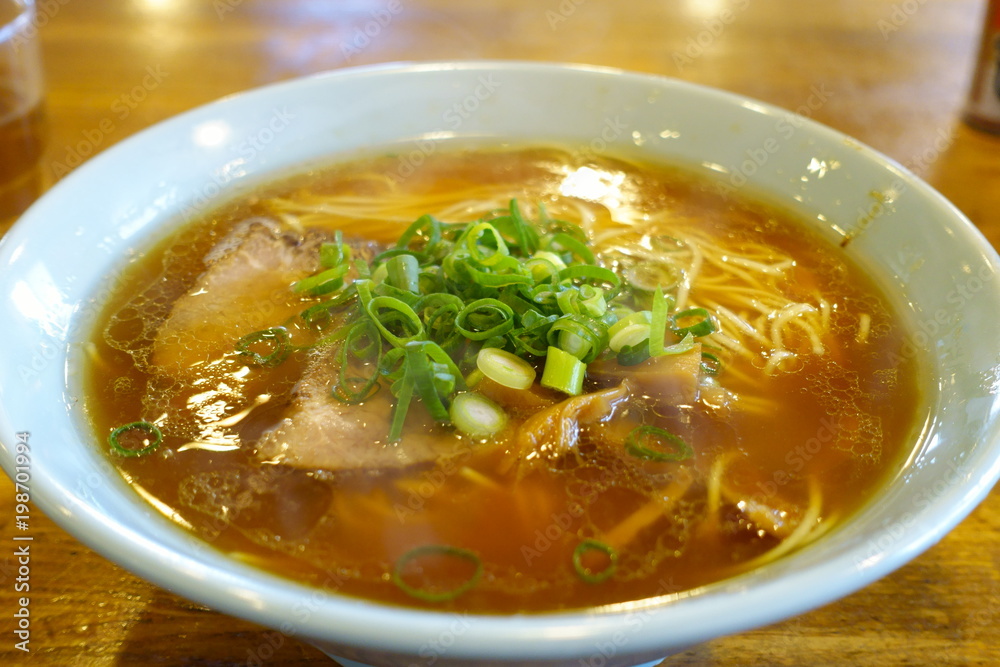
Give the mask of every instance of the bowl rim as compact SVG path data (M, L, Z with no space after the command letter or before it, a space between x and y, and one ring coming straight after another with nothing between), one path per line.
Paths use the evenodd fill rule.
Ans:
M671 618L671 601L685 599L683 631L656 618L630 637L626 652L637 654L660 650L664 645L683 646L778 621L844 596L891 572L934 544L958 523L984 498L1000 476L1000 436L994 432L992 464L949 490L943 502L936 502L932 529L913 536L882 557L860 568L850 554L745 588L746 575L710 587L609 610L581 610L505 616L466 614L473 621L448 657L486 655L504 659L565 657L568 650L593 652L596 641L620 631L623 619L646 613ZM275 627L274 611L287 610L316 589L256 570L255 580L266 584L248 592L241 570L219 571L216 563L178 557L176 571L164 571L158 567L166 556L161 545L134 534L124 526L80 502L72 490L48 479L33 480L33 502L68 533L104 556L157 585L230 614ZM477 71L532 72L607 76L674 89L684 89L727 105L753 103L760 112L776 115L789 113L781 108L711 87L658 75L596 65L498 60L468 60L383 63L322 72L231 94L164 120L129 137L85 162L49 191L16 223L0 244L0 262L6 261L27 239L32 219L71 184L84 180L142 143L187 126L194 117L269 98L291 89L326 85L357 77L403 76L418 72ZM330 593L306 619L294 625L294 636L408 654L455 621L455 613L402 608ZM946 212L963 236L963 241L984 254L995 268L1000 267L995 251L967 218L945 198L897 162L839 132L806 118L803 127L837 141L848 141ZM725 597L730 613L720 619L717 608L718 597ZM6 443L2 464L13 479L13 469ZM814 586L817 577L840 584L834 587Z

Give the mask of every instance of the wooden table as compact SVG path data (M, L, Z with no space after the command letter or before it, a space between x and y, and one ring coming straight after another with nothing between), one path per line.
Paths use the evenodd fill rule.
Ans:
M959 121L974 58L983 3L976 0L843 0L823 3L794 0L483 0L465 3L448 0L133 0L116 2L42 0L39 19L48 81L49 145L41 167L49 184L89 157L155 122L232 92L321 70L386 61L473 58L574 61L663 74L728 89L795 110L819 90L826 99L812 113L818 120L854 136L916 170L962 209L995 244L1000 241L1000 138L972 131ZM779 624L700 645L667 660L664 665L1000 665L1000 492L996 492L938 545L888 577L840 601ZM150 585L94 554L36 512L31 581L31 654L13 649L16 563L12 552L14 489L5 477L0 485L0 577L0 663L219 665L254 664L262 656L272 664L294 665L327 661L317 650L244 621L223 616Z

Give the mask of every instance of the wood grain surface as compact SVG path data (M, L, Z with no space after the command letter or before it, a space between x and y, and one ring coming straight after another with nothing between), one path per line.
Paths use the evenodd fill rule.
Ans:
M629 0L286 0L41 0L38 20L47 77L48 145L40 167L42 183L50 185L85 160L151 124L229 93L318 71L379 62L471 58L571 61L663 74L733 91L792 109L806 107L815 119L853 136L917 171L969 216L994 244L1000 243L1000 138L968 129L960 118L974 62L984 4L974 0ZM31 517L31 653L16 651L13 612L17 603L13 484L3 477L0 490L0 664L77 665L296 665L332 663L316 649L258 626L208 610L143 581L93 553L35 510ZM666 665L1000 665L1000 490L995 492L939 544L892 574L843 600L775 625L706 643L665 660Z

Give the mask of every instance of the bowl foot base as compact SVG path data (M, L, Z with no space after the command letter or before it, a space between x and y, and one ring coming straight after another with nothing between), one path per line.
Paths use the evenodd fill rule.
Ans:
M334 656L331 656L343 667L371 667L363 663L358 662ZM652 661L633 666L635 667L654 667L663 661L659 659Z

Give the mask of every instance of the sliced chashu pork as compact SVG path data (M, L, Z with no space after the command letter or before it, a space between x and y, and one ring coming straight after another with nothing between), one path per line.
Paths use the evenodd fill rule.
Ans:
M301 380L294 390L292 403L278 426L264 435L258 443L258 457L266 461L308 469L355 470L399 468L464 454L470 446L448 429L433 423L416 401L410 407L402 440L388 443L392 400L391 392L384 388L363 403L352 405L345 404L332 397L331 390L338 378L337 346L331 345L314 353Z
M669 406L692 405L697 399L699 382L701 375L702 352L700 343L696 343L692 349L684 353L652 357L632 366L621 366L613 359L597 361L590 364L587 369L587 375L602 383L619 382L626 378L636 392L648 397L660 406Z
M192 412L195 425L170 423L172 428L193 439L208 440L214 423L230 416L213 408L220 400L240 407L268 390L269 372L247 375L238 371L247 362L234 353L236 340L249 333L279 325L300 312L307 304L291 290L293 284L319 270L319 246L333 235L319 229L300 234L284 230L272 222L256 219L237 226L205 258L205 269L190 290L177 300L154 341L151 366L158 376L179 381L199 377L195 387L183 382L170 385L173 395L161 399ZM387 390L358 407L341 404L329 395L336 376L335 345L316 351L306 363L289 405L277 415L278 426L265 432L259 451L263 459L303 468L336 470L394 468L435 459L442 452L458 451L457 438L432 438L423 428L420 435L391 445L385 443L391 407ZM378 249L374 244L350 244L355 256L370 259Z
M302 299L291 290L291 285L319 269L319 247L333 236L322 230L312 230L300 235L280 230L276 223L262 219L253 219L237 226L205 258L206 269L187 293L176 301L169 316L159 330L153 345L151 365L159 371L182 377L194 366L210 362L232 352L236 341L244 335L281 324L304 308Z

